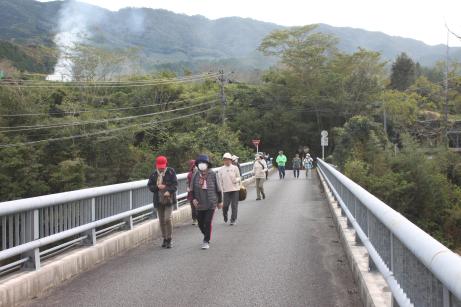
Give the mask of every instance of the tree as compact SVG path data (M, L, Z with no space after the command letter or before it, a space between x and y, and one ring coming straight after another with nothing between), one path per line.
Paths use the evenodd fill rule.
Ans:
M401 91L408 89L415 81L416 77L416 66L413 60L404 53L401 53L393 64L392 69L390 81L390 88L395 89Z

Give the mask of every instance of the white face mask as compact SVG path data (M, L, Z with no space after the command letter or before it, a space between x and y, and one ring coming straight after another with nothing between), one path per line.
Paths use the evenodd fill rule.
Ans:
M208 168L208 164L206 163L199 163L198 165L198 169L201 171L206 171Z

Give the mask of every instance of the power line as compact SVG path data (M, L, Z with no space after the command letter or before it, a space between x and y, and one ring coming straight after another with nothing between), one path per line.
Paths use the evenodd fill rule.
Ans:
M19 117L38 116L61 115L72 115L84 113L95 113L99 112L118 111L137 109L166 105L167 104L175 104L185 102L193 101L204 98L210 98L214 95L210 95L206 96L202 96L189 99L185 99L174 101L168 101L161 103L140 106L130 107L112 108L108 109L88 110L80 110L69 112L71 111L60 112L38 113L34 113L12 114L0 114L0 117Z
M212 110L216 108L216 106L197 112L193 113L172 118L164 120L145 123L139 124L135 124L117 128L101 131L90 133L65 137L55 138L48 139L35 141L19 143L7 144L0 144L0 148L22 147L20 146L34 145L47 142L54 142L64 140L76 139L83 138L91 136L105 134L114 132L124 130L135 127L141 127L163 123L194 116L200 114L205 113Z
M87 84L85 85L68 83L64 82L59 85L54 83L47 85L45 84L41 85L22 85L14 83L0 82L0 86L16 87L25 88L51 88L74 87L80 87L84 86L88 88L118 88L137 87L141 87L161 85L172 84L186 83L187 82L204 80L214 78L217 76L215 75L209 75L207 76L199 77L188 79L167 81L161 82L153 82L138 84L113 84L109 85L105 84Z
M104 119L100 120L88 121L67 123L48 125L23 126L7 127L0 127L0 129L8 129L6 130L0 130L1 133L10 132L14 132L29 131L45 129L60 128L83 125L92 124L108 123L109 122L116 121L129 120L144 117L152 116L162 114L170 113L178 111L211 104L218 100L214 100L196 105L169 110L157 112L138 115L129 116L125 117ZM18 127L20 129L14 129Z
M0 83L10 83L17 84L15 83L28 84L42 85L51 84L56 85L60 84L67 85L71 84L78 85L83 85L87 84L92 85L107 84L105 85L116 84L129 84L158 83L168 82L183 81L193 80L198 78L218 76L218 73L204 73L184 77L176 78L158 78L154 79L122 80L106 80L108 81L102 80L93 81L91 80L67 81L60 81L38 80L9 79L4 80Z

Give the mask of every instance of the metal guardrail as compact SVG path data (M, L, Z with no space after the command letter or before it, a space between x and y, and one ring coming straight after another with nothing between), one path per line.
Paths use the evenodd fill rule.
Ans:
M147 189L147 180L138 181L93 188L18 200L0 203L0 275L19 268L39 269L41 258L48 257L79 244L94 245L98 237L121 228L132 229L135 222L140 221L153 215L152 193ZM178 206L186 204L187 190L187 173L177 175L178 189L177 194ZM253 162L241 163L242 177L246 179L252 176Z
M338 171L332 166L318 158L318 166L320 174L324 178L351 226L355 228L357 239L367 248L369 255L369 269L378 269L387 282L392 292L394 305L396 303L400 306L412 306L423 307L430 306L453 307L461 307L461 257L450 250L404 217Z

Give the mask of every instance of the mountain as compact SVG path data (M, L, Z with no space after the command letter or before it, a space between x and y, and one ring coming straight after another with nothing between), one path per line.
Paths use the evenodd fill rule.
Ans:
M90 5L71 1L38 2L33 0L0 0L0 39L18 45L43 45L56 48L54 40L57 33L64 31L83 36L94 44L113 49L136 48L145 60L146 65L159 66L180 64L185 66L208 61L224 61L231 62L240 61L243 65L255 68L265 68L274 63L271 59L264 58L256 50L262 39L272 31L283 27L272 23L262 22L253 19L233 17L210 20L202 16L189 16L159 9L135 8L127 8L114 12ZM318 30L338 36L340 42L338 47L345 52L352 52L359 47L381 52L384 59L392 61L400 52L405 52L416 61L427 66L433 65L438 61L444 59L445 49L444 45L430 46L413 39L389 36L383 33L350 28L342 28L321 24ZM461 48L451 48L451 57L461 61ZM0 53L0 59L6 57Z

